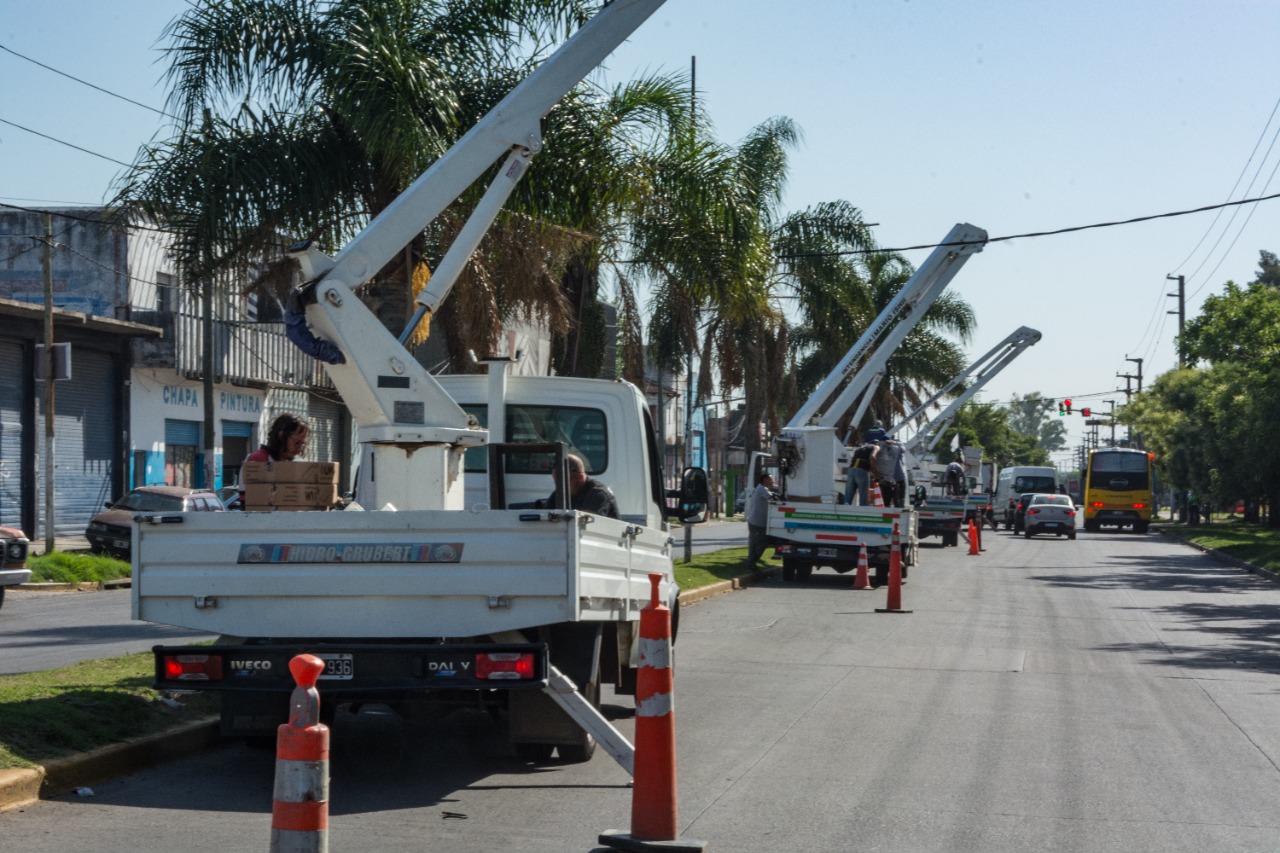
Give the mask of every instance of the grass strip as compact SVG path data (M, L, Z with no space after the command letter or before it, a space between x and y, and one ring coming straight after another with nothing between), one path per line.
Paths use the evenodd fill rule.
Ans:
M1272 572L1280 572L1280 529L1273 529L1239 521L1233 520L1215 524L1193 526L1179 525L1168 525L1163 527L1164 532L1252 564Z
M175 708L161 701L161 694L150 687L153 679L153 658L149 652L90 661L42 672L0 676L0 769L28 767L140 736L163 731L216 714L217 698L207 693L177 698L181 707Z
M32 572L31 582L77 583L82 582L107 582L131 577L131 567L129 562L107 556L76 552L54 551L47 554L29 558L26 565Z

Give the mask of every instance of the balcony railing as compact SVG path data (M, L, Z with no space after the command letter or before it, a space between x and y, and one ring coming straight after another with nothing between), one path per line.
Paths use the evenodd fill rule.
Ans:
M301 388L316 387L333 388L320 362L297 349L285 336L283 323L216 320L213 325L214 369L216 379L235 384L289 386ZM172 315L172 366L182 375L194 379L203 377L204 326L197 314L179 312Z

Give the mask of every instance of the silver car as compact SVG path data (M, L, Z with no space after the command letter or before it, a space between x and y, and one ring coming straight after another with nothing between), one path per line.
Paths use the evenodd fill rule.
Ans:
M1037 533L1051 533L1059 536L1064 535L1073 540L1076 538L1076 510L1070 496L1058 494L1035 494L1027 508L1024 523L1025 537L1030 538Z

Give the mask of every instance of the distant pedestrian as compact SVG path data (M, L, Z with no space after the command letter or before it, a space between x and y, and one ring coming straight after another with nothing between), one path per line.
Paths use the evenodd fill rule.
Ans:
M871 458L877 446L870 440L866 440L854 450L847 476L845 491L845 504L854 504L855 489L857 496L857 503L864 506L869 504L869 493L871 473Z
M765 473L747 501L746 518L749 533L747 565L754 570L758 561L762 558L767 547L766 540L769 501L773 496L773 477Z
M905 448L901 443L888 436L879 441L872 459L872 479L879 484L885 506L904 507L906 485Z

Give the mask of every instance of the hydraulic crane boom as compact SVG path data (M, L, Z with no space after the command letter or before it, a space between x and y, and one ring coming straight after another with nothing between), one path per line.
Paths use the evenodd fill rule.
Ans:
M540 119L655 11L665 0L612 0L477 123L332 259L305 244L294 250L307 281L303 289L307 322L318 338L337 347L345 361L327 366L330 376L359 426L359 441L365 450L360 485L362 498L378 509L389 503L400 509L462 509L461 456L466 447L485 444L489 435L459 407L402 345L423 315L439 306L541 145ZM441 262L428 289L419 297L419 312L398 340L353 293L391 260L504 154L507 159Z
M1023 326L1015 331L964 370L890 429L887 433L892 437L913 422L938 401L951 393L964 382L969 383L943 410L915 432L904 444L908 453L917 458L932 451L959 409L979 392L985 385L1028 348L1039 342L1042 336L1038 330Z
M960 223L953 227L944 240L915 272L890 303L853 345L839 364L788 422L787 428L810 426L832 427L860 399L859 417L869 402L868 391L877 384L890 357L972 254L982 251L987 239L986 231L970 224Z

